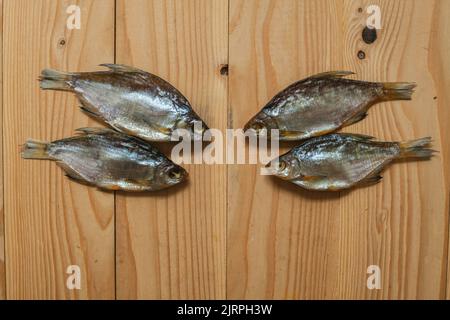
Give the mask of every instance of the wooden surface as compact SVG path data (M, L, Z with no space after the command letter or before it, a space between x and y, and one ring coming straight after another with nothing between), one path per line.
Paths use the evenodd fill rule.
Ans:
M441 1L434 4L433 12L433 23L431 27L430 35L429 54L429 67L431 71L433 82L436 87L437 106L439 121L439 127L441 139L441 149L446 187L444 192L446 197L446 207L450 216L450 168L449 164L450 156L450 128L449 124L450 118L450 94L448 90L450 86L450 61L448 57L450 56L450 39L448 36L450 33L450 22L447 15L450 11L450 1ZM447 299L450 299L450 277L448 276L450 269L450 264L447 262ZM450 255L446 256L450 259ZM450 251L450 246L447 247Z
M25 161L20 158L19 147L28 137L43 140L54 140L72 135L76 128L95 123L78 110L78 103L72 94L40 90L37 79L42 69L48 67L66 70L92 70L100 63L114 61L114 2L110 0L76 2L81 8L82 22L80 30L66 30L66 7L74 1L42 1L15 0L4 1L3 46L3 72L4 114L3 128L4 148L4 173L6 260L6 276L7 298L12 299L34 298L39 299L59 299L114 298L115 283L114 278L114 194L99 191L69 181L55 164L48 161ZM69 265L78 265L81 270L81 290L67 290L66 285L66 270ZM65 38L65 45L61 47L60 40Z
M310 299L401 299L450 298L449 257L450 137L450 21L450 1L230 0L77 0L0 0L3 20L0 36L2 48L0 55L3 147L3 171L0 218L0 298L75 299L245 298ZM98 64L114 61L140 67L168 80L184 93L200 116L213 128L240 128L276 93L292 82L318 72L335 69L356 71L354 78L375 81L415 81L418 85L412 101L381 103L372 107L365 121L344 129L388 140L410 139L431 135L438 153L431 161L395 163L384 172L382 184L353 191L329 194L308 192L259 173L259 165L185 165L191 176L188 184L152 194L136 195L106 193L68 181L55 163L20 159L19 146L28 138L51 140L72 135L76 127L99 124L79 112L77 100L70 93L41 91L36 80L42 68L49 67L70 71L95 70ZM382 27L374 44L365 44L361 38L369 4L380 5ZM82 290L66 289L66 267L73 264L81 266ZM68 30L66 7L75 3L81 7L81 30ZM367 290L367 270L369 264L381 267L381 290ZM220 74L221 65L229 63L229 76ZM164 152L170 153L170 144L160 145ZM356 57L359 50L365 52L365 60ZM281 149L286 150L296 144L283 144Z
M116 210L117 262L117 299L147 298L151 299L190 298L225 298L225 253L226 217L226 165L196 165L185 166L190 175L189 184L155 194L134 196L118 194ZM118 1L117 12L117 62L132 65L147 70L164 78L177 87L188 99L193 107L211 128L225 129L227 118L227 78L220 74L220 65L227 62L227 2L206 0L194 1Z
M239 127L278 91L298 79L326 70L351 70L357 72L357 78L375 81L415 81L419 85L412 102L383 103L375 106L370 110L368 119L345 130L366 134L389 140L402 140L432 135L436 149L444 151L428 162L397 163L385 171L383 182L373 187L332 194L307 192L257 174L256 168L241 166L229 170L229 181L237 179L236 185L229 185L228 244L228 298L370 298L445 298L448 231L448 177L448 111L444 111L449 95L444 83L437 84L438 78L448 79L449 71L430 56L430 42L444 22L445 13L450 12L447 4L413 1L250 1L231 0L230 13L230 103L232 107L234 124ZM361 35L366 17L365 10L358 12L358 8L364 8L369 4L379 4L382 14L382 28L375 43L369 45L362 42ZM372 264L381 266L382 290L366 289L367 267ZM448 40L434 40L433 52L448 64ZM361 61L357 56L358 50L363 50L367 57ZM247 90L241 90L241 83L247 83Z
M4 218L3 195L3 138L0 142L0 166L2 169L0 173L0 300L6 299L5 268L4 241ZM3 114L3 108L2 97L3 89L2 54L2 50L0 50L0 114L0 128L2 128L3 124L2 118ZM0 12L0 47L3 42L2 40L3 34L2 30L3 22L3 9ZM3 0L0 0L0 8L4 7L3 6Z

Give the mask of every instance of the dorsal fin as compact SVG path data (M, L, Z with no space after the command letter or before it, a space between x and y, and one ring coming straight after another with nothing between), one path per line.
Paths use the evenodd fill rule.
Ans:
M74 131L84 134L100 134L113 133L117 133L114 130L106 128L90 127L86 127L82 128L79 128Z
M110 69L111 71L116 72L120 72L124 73L129 72L135 72L133 73L140 72L144 72L144 71L130 66L119 64L100 64L100 66L106 67Z
M351 75L356 73L349 71L328 71L330 72L325 72L316 74L309 77L306 79L311 79L330 78L339 78Z

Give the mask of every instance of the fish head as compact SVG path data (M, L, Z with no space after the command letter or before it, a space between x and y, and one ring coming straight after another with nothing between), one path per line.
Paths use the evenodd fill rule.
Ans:
M166 187L172 186L180 183L188 179L188 173L185 169L180 166L173 163L168 164L162 167L158 176L158 182L161 186Z
M204 134L209 128L206 124L198 115L193 112L191 112L191 113L179 121L178 121L177 125L177 129L183 129L187 131L188 131L190 137L193 137L193 140L202 140L202 138Z
M248 121L244 127L244 131L251 130L249 129L254 130L257 135L259 135L265 132L265 134L269 134L271 129L279 129L278 126L277 122L269 115L262 111L261 111Z
M290 152L273 160L266 165L269 171L269 173L277 177L308 189L319 190L332 190L329 186L329 180L326 176L310 171L301 158L299 158L291 152Z
M268 168L270 173L271 174L280 178L284 180L290 180L297 179L302 176L300 170L299 161L293 156L289 152L273 160L266 165L266 168Z

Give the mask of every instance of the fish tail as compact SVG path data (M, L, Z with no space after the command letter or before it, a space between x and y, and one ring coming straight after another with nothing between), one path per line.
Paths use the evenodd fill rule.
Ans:
M398 142L399 148L400 146L400 151L399 158L430 158L436 151L429 148L431 141L431 137L425 137L415 140L406 141L402 142Z
M48 153L49 142L43 142L36 140L30 139L26 141L26 142L22 147L21 156L25 159L44 159L55 160Z
M72 73L67 73L51 69L44 69L41 73L39 80L41 89L48 90L46 89L55 90L72 91L72 86L71 81L75 75Z
M382 89L381 100L389 101L390 100L410 100L416 86L416 84L411 82L385 82L381 84L383 85Z

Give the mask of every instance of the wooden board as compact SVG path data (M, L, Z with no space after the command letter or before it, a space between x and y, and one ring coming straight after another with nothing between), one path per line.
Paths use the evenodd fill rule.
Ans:
M0 299L114 299L117 290L117 299L273 298L288 299L405 299L450 298L449 228L450 174L450 23L450 1L288 0L0 0L0 84L0 122L3 134L0 149ZM118 194L106 193L68 181L55 163L20 159L20 145L28 138L51 140L72 135L75 128L88 125L101 126L78 111L78 101L70 93L41 91L36 80L44 67L73 71L92 71L101 63L116 62L143 68L168 80L184 93L211 128L242 127L273 95L294 81L324 70L351 70L358 73L353 78L374 81L415 81L418 85L412 101L381 103L372 108L367 119L344 130L372 135L385 140L411 139L431 135L439 153L432 161L395 163L383 173L384 180L376 186L334 194L312 193L260 174L258 165L184 165L190 174L189 184L153 194ZM366 7L372 4L380 6L382 27L374 44L365 44L360 36L367 16ZM80 265L82 278L81 290L68 290L66 268L70 265ZM81 7L81 30L68 30L66 9L71 3ZM378 265L381 270L381 290L369 290L366 286L368 265ZM220 74L220 67L230 62L229 77ZM171 144L160 144L161 149L169 155ZM288 150L293 144L282 144L282 150ZM364 59L358 59L358 51L364 51Z
M99 63L113 62L114 52L114 0L57 1L49 0L5 0L3 4L4 15L3 30L3 67L4 119L3 123L4 159L4 189L6 256L7 299L41 299L114 298L114 194L101 192L69 181L55 164L48 161L21 160L19 152L21 144L28 138L52 140L72 135L77 127L96 124L78 110L78 103L72 94L60 92L40 91L37 79L42 69L48 67L72 71L94 70ZM66 270L69 265L78 265L81 270L81 290L67 290L66 285ZM81 9L81 30L68 30L66 26L67 8L71 4L77 4Z
M5 274L5 265L4 242L4 221L3 194L3 139L1 139L0 144L0 169L1 167L0 176L0 300L6 299ZM2 118L3 114L2 91L3 93L2 62L3 62L2 55L2 48L0 51L0 129L3 124ZM3 32L2 28L3 24L3 12L0 8L0 46L0 48L2 44ZM0 7L3 8L3 0L0 0Z
M149 195L117 195L116 213L117 217L117 299L172 298L225 298L226 166L184 165L190 175L190 182L186 185ZM179 1L128 1L118 0L117 5L117 62L132 65L153 73L169 81L185 94L198 114L213 128L225 129L227 116L227 78L219 73L221 64L227 63L227 18L228 2L223 0ZM169 150L167 144L164 149Z
M445 298L448 231L448 120L448 90L444 80L448 80L448 40L441 41L449 27L445 19L450 13L448 5L443 2L397 1L256 1L230 0L229 49L230 77L230 102L234 127L240 127L276 93L292 82L312 74L328 70L351 70L357 72L356 78L372 81L415 81L419 85L412 102L384 103L374 106L365 121L350 127L346 131L373 135L381 139L392 140L411 139L431 135L436 149L444 151L430 161L394 164L385 171L383 182L375 186L348 192L329 194L312 193L258 174L257 166L237 166L228 168L229 194L227 264L227 298L246 298L354 298L358 299L399 298ZM362 41L361 36L367 16L365 9L368 4L379 4L382 15L382 27L375 42L369 45ZM368 265L378 265L381 269L382 289L368 290L366 285ZM356 54L361 50L365 52L365 59L359 59Z
M433 23L431 27L429 48L429 66L433 80L433 82L436 87L436 102L438 111L439 123L439 127L441 135L441 150L446 187L444 192L447 200L446 207L450 215L449 203L450 199L450 167L449 163L450 155L450 92L448 89L450 85L450 37L447 36L450 32L450 23L448 16L450 9L450 1L437 1L433 7ZM447 263L448 272L447 273L447 299L450 299L450 278L448 276L450 269L450 263ZM450 254L447 258L450 259Z

